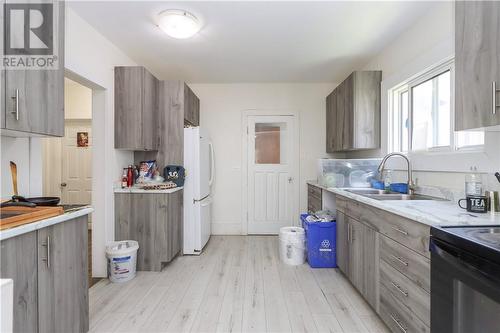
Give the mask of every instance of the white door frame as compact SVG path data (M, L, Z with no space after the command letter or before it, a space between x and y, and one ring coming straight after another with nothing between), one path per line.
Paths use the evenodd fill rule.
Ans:
M292 169L291 174L294 180L293 183L292 216L296 216L296 218L292 218L293 225L298 225L299 213L299 201L300 195L299 191L300 175L300 139L299 112L295 110L267 109L249 109L241 111L241 132L242 138L241 143L242 159L242 170L241 174L242 192L241 229L241 235L248 235L248 149L248 116L294 116L294 123L292 133L293 140L292 155Z

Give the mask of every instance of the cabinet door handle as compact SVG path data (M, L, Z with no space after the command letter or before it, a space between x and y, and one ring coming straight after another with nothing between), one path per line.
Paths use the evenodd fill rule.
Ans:
M391 280L391 284L401 293L406 297L408 297L408 292L404 291L399 285L392 281Z
M405 261L401 258L391 254L390 256L397 261L406 266L410 265L409 264L409 263Z
M11 111L12 114L15 114L15 117L16 121L19 121L19 89L16 89L15 96L14 96L10 98L15 99L15 110Z
M391 226L392 229L406 236L408 236L408 232L393 226Z
M398 327L403 333L407 333L407 329L402 325L402 323L391 314L390 316L393 321L395 322Z
M50 236L47 236L47 238L46 243L42 244L42 246L46 247L47 251L47 255L46 258L42 259L42 261L45 261L47 265L47 268L50 268Z
M500 92L500 90L496 88L496 81L493 81L492 84L492 114L494 115L496 114L496 110L500 105L497 105L496 99L496 95L499 90Z
M347 233L347 235L348 243L352 242L351 241L351 227L349 223L347 223L347 229L348 227Z

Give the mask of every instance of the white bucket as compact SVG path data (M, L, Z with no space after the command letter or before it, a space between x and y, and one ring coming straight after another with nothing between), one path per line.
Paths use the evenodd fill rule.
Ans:
M282 261L286 264L291 265L299 265L304 264L305 260L305 232L303 228L297 227L284 227L280 229L279 239L280 243L280 257Z
M111 282L125 282L133 279L136 275L136 270L137 252L139 248L138 242L133 240L126 240L124 241L112 242L106 246L106 255L108 262L108 277Z

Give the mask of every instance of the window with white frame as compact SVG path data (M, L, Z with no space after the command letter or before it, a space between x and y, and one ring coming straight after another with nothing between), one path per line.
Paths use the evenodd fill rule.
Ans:
M389 126L390 130L389 137L389 148L393 151L403 152L434 151L449 151L467 149L471 150L481 149L484 144L484 131L472 131L454 132L453 84L454 80L454 60L450 60L389 90Z

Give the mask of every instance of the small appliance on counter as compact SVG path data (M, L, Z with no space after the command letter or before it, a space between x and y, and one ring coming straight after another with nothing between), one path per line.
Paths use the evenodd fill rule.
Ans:
M430 243L431 261L431 331L443 333L499 333L500 327L500 224L491 226L474 226L432 227Z
M318 159L318 184L325 187L336 187L340 188L345 187L370 187L372 179L376 178L378 171L378 167L381 161L380 157L371 159Z

